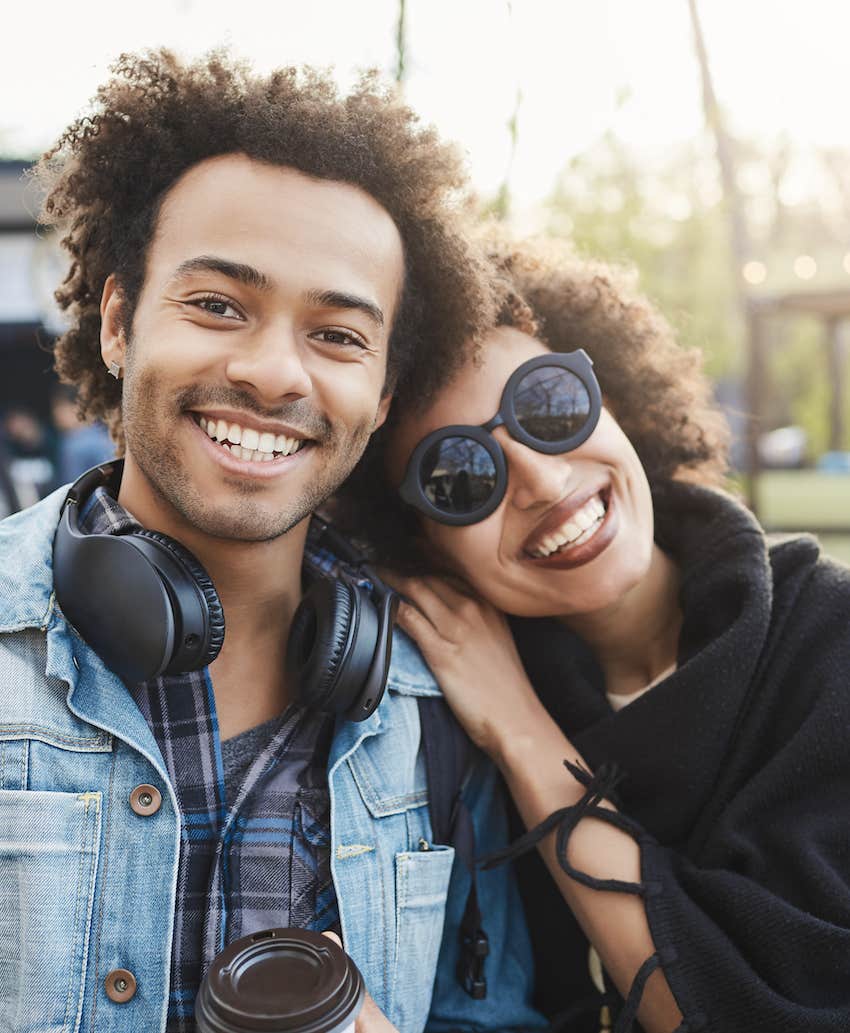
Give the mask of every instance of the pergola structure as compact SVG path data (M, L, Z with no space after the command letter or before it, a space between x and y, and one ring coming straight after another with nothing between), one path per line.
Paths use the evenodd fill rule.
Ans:
M758 477L761 467L758 444L762 428L765 394L767 387L767 359L768 321L776 317L811 316L819 319L823 328L823 342L831 390L830 399L830 450L843 449L846 388L841 331L841 324L850 318L850 289L824 290L792 291L752 296L747 300L747 314L749 343L749 365L747 377L747 394L749 417L747 428L747 494L749 507L758 515Z

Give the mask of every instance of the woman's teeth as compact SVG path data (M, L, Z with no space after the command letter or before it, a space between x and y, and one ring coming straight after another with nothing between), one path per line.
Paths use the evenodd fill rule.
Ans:
M598 494L592 498L579 510L573 513L561 526L550 532L539 541L534 548L529 550L530 554L537 558L544 558L567 547L580 544L592 537L604 519L606 508L601 498Z
M268 462L280 457L294 454L304 443L304 439L278 435L268 432L261 433L251 428L244 428L234 423L200 417L198 423L209 437L240 459L257 462Z

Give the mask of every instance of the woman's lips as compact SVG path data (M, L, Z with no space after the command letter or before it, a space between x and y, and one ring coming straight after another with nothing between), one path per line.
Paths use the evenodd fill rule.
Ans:
M550 508L529 533L522 544L522 550L530 556L535 557L552 552L556 545L563 546L570 540L575 540L605 510L612 486L605 482L587 485L574 491Z
M575 568L589 563L604 551L614 539L619 529L619 514L615 504L613 491L609 488L605 499L606 509L605 515L590 538L573 545L568 545L543 557L532 556L525 550L522 557L526 562L552 569L562 570Z

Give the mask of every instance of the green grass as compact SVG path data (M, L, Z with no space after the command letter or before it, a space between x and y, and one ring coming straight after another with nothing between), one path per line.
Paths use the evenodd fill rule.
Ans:
M815 471L782 471L763 472L758 481L759 503L759 519L766 528L779 531L789 529L818 529L820 542L826 553L850 565L850 475L819 473ZM741 490L739 485L735 485L735 490Z

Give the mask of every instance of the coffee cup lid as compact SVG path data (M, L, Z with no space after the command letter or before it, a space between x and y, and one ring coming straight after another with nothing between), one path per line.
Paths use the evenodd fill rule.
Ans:
M346 952L327 937L309 930L275 928L242 938L232 943L216 957L201 985L196 1001L196 1021L204 1033L339 1033L352 1023L362 1004L365 990L361 974Z

